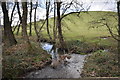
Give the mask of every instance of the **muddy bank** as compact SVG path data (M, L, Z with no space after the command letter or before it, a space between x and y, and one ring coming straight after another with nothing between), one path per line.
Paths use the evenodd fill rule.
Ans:
M56 69L51 68L50 66L46 66L46 67L40 70L32 72L25 77L28 78L80 78L81 76L80 75L82 71L83 65L84 67L84 64L85 60L84 62L86 55L72 54L70 55L72 56L71 59L67 60L68 62L68 64L64 65L63 64L59 65Z

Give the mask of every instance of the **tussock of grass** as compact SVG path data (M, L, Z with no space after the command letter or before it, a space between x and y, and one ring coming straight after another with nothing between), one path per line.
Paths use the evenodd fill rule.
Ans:
M32 49L30 50L28 45L26 44L28 43L21 42L21 40L19 37L20 43L9 48L4 48L3 51L3 77L7 78L18 77L22 75L27 73L29 71L42 68L46 63L46 62L50 61L50 55L45 51L41 48L40 49L39 43L38 43L33 40L31 40Z
M82 77L113 77L120 76L120 74L118 72L118 59L117 54L109 52L99 51L96 52L86 58L86 62L87 61L85 64L83 69L84 69L82 73Z

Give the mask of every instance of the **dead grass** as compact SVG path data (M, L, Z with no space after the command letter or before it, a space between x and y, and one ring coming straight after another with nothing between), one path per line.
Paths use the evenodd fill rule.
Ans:
M4 45L3 52L3 77L6 78L14 78L19 77L24 74L25 74L30 71L38 69L40 69L46 65L46 63L50 61L50 55L45 51L41 48L40 49L39 43L38 43L34 40L31 37L30 39L32 47L32 49L29 49L29 45L28 47L27 43L25 43L23 39L20 38L22 37L17 37L17 38L19 41L20 42L16 45L12 46L8 48L7 49Z
M116 77L120 76L120 74L118 72L118 59L117 54L110 52L106 52L99 51L95 52L91 55L86 58L86 61L88 62L85 62L84 69L82 73L82 77Z

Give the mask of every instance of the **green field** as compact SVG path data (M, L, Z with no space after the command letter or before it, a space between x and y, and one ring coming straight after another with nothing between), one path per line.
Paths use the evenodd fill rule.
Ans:
M113 26L113 27L117 24L117 20L114 20L116 19L112 16L109 16L110 15L114 15L117 13L113 12L107 12L95 11L97 12L93 11L94 12L90 11L92 12L81 12L81 15L80 13L79 18L76 14L78 13L74 13L69 15L64 18L63 17L62 24L63 34L65 38L65 39L70 40L70 39L77 40L75 39L81 40L83 38L87 39L88 37L89 39L98 37L103 36L110 36L109 32L108 31L106 26L101 26L97 28L92 28L92 26L96 27L100 25L101 24L97 24L99 25L90 23L91 21L95 21L101 18L102 17L106 18L106 15L108 15L108 18L109 17L107 21L109 25L109 26ZM50 31L52 36L53 19L51 19L53 18L49 19L49 27L51 28ZM42 32L45 34L43 35L47 35L46 30L46 26L44 26L44 29L43 27ZM39 21L38 23L38 27L40 27L41 23Z
M81 12L81 13L78 18L77 13L74 13L69 15L64 18L63 17L62 24L63 34L65 39L68 40L84 40L91 41L88 39L93 39L99 37L110 36L110 35L108 31L106 26L99 26L103 23L99 24L95 24L91 23L91 21L95 21L98 20L103 17L104 18L109 18L105 21L107 22L109 26L114 28L117 24L117 20L112 16L110 15L117 15L117 13L113 12L97 11L92 11L88 12ZM53 33L53 29L52 31L53 23L53 18L50 18L49 20L49 24L51 36ZM41 32L43 33L44 37L47 37L46 25L45 23L44 27L43 27ZM42 23L43 22L39 21L37 23L38 27L37 25L38 32L40 27L41 27ZM35 34L34 29L34 25L32 26L33 31L32 32L34 36ZM116 33L118 33L115 30L113 31ZM27 31L28 30L29 33L29 27L28 27ZM91 28L94 26L95 28ZM97 26L99 28L96 28ZM28 25L29 26L29 23ZM15 32L16 34L16 31Z

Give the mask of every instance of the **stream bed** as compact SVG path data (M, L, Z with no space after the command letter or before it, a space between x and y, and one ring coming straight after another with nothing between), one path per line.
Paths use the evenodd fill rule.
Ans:
M67 59L68 64L67 65L61 64L56 68L54 69L49 65L42 69L37 71L34 71L30 73L25 77L28 78L78 78L82 77L80 76L82 71L83 65L84 67L85 57L88 55L73 54L71 54L71 58L69 59ZM52 45L47 43L42 43L41 45L43 49L49 52L52 47ZM53 52L49 53L53 56Z

